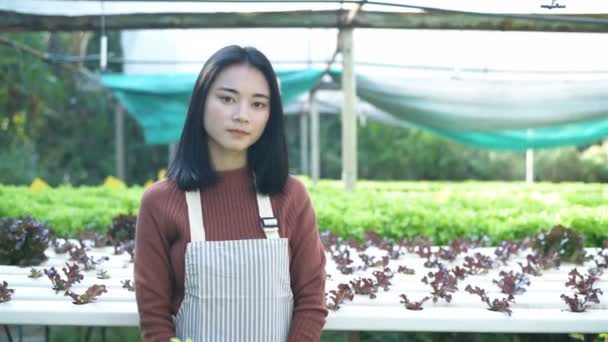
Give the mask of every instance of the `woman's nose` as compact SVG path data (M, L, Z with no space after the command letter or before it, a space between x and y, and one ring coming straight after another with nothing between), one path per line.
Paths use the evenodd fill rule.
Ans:
M242 123L248 123L249 121L249 109L246 104L242 104L238 106L233 116L233 120Z

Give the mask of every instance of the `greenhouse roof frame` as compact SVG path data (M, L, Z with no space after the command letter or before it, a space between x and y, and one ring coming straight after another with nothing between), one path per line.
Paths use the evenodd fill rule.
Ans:
M356 1L352 0L338 1L327 0L297 1L273 0L239 1L214 0L210 1L174 1L170 3L157 0L122 0L104 1L94 0L76 1L72 0L56 1L22 0L18 2L0 0L0 14L4 19L0 24L0 32L99 30L103 26L109 30L136 29L205 28L345 28L345 19L354 6L364 4L346 27L359 28L427 29L563 32L608 32L608 14L597 13L581 14L544 14L479 12L372 1ZM239 3L239 9L234 9L234 3Z
M439 8L375 1L334 0L298 1L265 0L249 1L205 0L163 2L159 0L119 0L49 1L27 0L14 1L0 0L0 32L111 30L152 29L229 28L339 28L338 47L327 67L331 66L337 53L341 52L343 71L341 81L344 97L342 103L342 177L347 191L353 191L357 178L357 152L355 102L355 78L352 46L353 28L409 29L512 31L579 32L608 33L608 14L603 11L594 10L587 13L560 10L559 15L551 14L547 10L536 13L499 10L482 12L469 7ZM261 10L255 6L265 2L266 7ZM318 162L313 161L313 169L318 168ZM318 140L313 143L318 151Z

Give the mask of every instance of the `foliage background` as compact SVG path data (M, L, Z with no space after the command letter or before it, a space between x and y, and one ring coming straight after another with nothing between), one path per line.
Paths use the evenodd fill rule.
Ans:
M114 110L117 104L114 98L91 79L99 76L94 73L77 72L61 63L61 56L94 56L98 53L99 35L87 32L56 33L8 33L1 36L50 54L52 63L5 45L0 45L0 184L30 184L35 177L40 177L54 187L60 184L83 185L99 185L107 175L115 175ZM523 153L510 153L482 150L465 146L421 131L386 126L370 122L358 128L359 178L375 180L520 180L524 179L525 157ZM608 182L608 143L599 141L593 145L536 151L535 180L552 182L571 181ZM154 179L159 169L166 168L168 160L168 146L145 146L142 131L128 114L125 118L126 180L128 184L143 184L149 179ZM341 150L340 122L338 116L321 116L321 178L340 178ZM288 117L287 122L290 163L293 173L307 173L300 169L299 117ZM115 52L114 57L120 57L119 32L109 32L109 51ZM97 61L69 64L69 66L98 70ZM121 64L110 63L109 71L121 72Z

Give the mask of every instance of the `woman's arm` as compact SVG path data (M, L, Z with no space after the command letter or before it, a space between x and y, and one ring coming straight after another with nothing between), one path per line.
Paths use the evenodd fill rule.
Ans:
M321 242L316 220L316 216L309 197L303 185L298 181L296 186L301 187L302 198L297 201L298 212L290 226L290 244L292 248L292 255L290 267L292 291L294 295L294 310L288 342L316 342L320 340L321 330L325 323L325 318L328 312L325 306L325 288L326 274L325 270L326 258L324 248Z
M171 265L169 255L169 243L165 232L166 222L162 217L162 194L153 186L146 191L142 197L136 227L134 275L135 283L135 291L140 321L141 338L144 342L159 341L166 342L176 334L171 314L171 295L173 291L171 280Z

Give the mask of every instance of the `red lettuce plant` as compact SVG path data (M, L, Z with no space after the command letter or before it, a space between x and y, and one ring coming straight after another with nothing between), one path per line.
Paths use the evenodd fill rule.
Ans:
M345 248L341 251L336 251L332 253L332 258L336 264L339 271L344 274L351 274L354 272L354 268L350 265L354 262L350 257L350 252L348 248Z
M44 269L44 272L51 281L53 285L53 289L58 292L67 290L75 283L80 283L84 277L79 271L79 267L76 263L71 266L66 262L67 270L64 266L62 269L67 279L62 279L60 275L53 266L49 269Z
M42 277L42 272L39 270L32 267L30 270L30 275L29 273L28 277L33 279L37 279L41 277Z
M559 254L556 252L549 255L534 254L536 255L528 255L527 259L532 261L542 269L547 270L553 268L559 268L561 261Z
M69 240L68 234L66 233L65 233L63 238L61 239L57 237L56 236L52 238L52 245L54 248L55 253L59 254L63 254L67 253L73 248L77 248L77 246L73 245Z
M543 257L553 257L555 254L561 260L581 264L585 261L584 238L581 232L560 225L556 225L549 231L544 231L538 234L532 242L532 249L538 254Z
M441 265L439 271L435 272L436 273L430 272L428 274L428 279L426 276L422 278L422 282L431 286L433 290L431 293L434 296L432 297L434 304L441 298L445 300L450 303L452 299L451 293L458 291L457 284L457 280L455 276L451 275L449 271ZM433 278L433 281L429 281L429 278Z
M452 272L457 279L460 280L464 280L468 274L466 269L456 266L453 270L452 268Z
M383 262L382 260L376 260L375 256L370 256L364 253L357 254L363 262L365 267L378 267L382 266Z
M369 295L371 299L376 298L376 294L379 288L374 283L373 279L369 278L361 278L361 277L354 280L351 280L350 283L353 289L356 294Z
M411 275L415 274L415 270L413 269L411 269L404 265L400 265L398 268L397 272L399 273L408 274L406 275Z
M339 309L341 304L347 301L351 301L355 298L352 290L348 284L342 283L338 285L338 290L333 290L329 291L330 295L328 299L328 293L326 293L326 306L329 309L335 311Z
M569 310L572 312L576 312L578 313L587 311L585 310L590 307L590 302L588 296L583 296L579 298L577 294L574 294L574 297L571 297L564 294L560 295L560 297L565 301L568 306Z
M431 239L423 235L418 234L420 235L413 236L415 237L410 240L408 239L404 239L398 243L400 247L405 247L408 253L413 253L418 249L420 249L420 247L431 247L433 244Z
M372 274L376 277L376 281L375 286L384 289L384 291L388 291L391 285L390 279L393 278L394 275L389 268L385 268L384 271L374 271Z
M112 218L112 224L108 228L108 239L114 243L118 243L136 239L135 238L135 229L137 218L135 215L129 215L123 214Z
M527 263L525 267L521 262L517 262L522 269L522 273L527 274L529 274L535 276L539 276L541 275L540 270L540 268L536 262L536 260L532 255L528 255L527 258Z
M494 253L499 261L500 261L505 265L507 265L507 261L511 258L511 256L515 255L519 252L520 244L509 240L506 241L502 241L499 246L495 249Z
M51 240L51 231L45 222L36 221L31 216L26 216L15 219L9 217L0 219L0 265L11 265L22 266L38 265L48 259L44 252L48 247Z
M99 285L95 284L87 289L84 293L79 295L75 293L70 291L66 291L64 295L72 297L74 304L80 305L90 303L94 301L102 294L107 292L105 285Z
M332 247L338 245L340 238L336 235L329 231L325 231L320 233L320 238L326 252L332 252Z
M491 302L484 289L478 287L472 288L470 284L466 286L465 291L480 296L481 300L487 304L489 308L489 310L494 311L503 312L511 316L512 312L510 308L510 303L509 298L495 299Z
M6 281L2 281L4 282L0 285L0 303L3 303L11 300L12 294L14 293L14 289L10 289L8 288L8 284Z
M467 273L471 275L485 274L494 267L494 263L492 259L488 256L480 253L475 253L474 256L465 256L465 262L463 265L464 268L467 269Z
M410 301L404 293L399 296L403 299L399 302L405 305L406 309L411 310L423 310L422 306L424 302L428 301L431 297L425 296L421 301L415 302Z
M574 269L569 272L569 276L568 280L565 284L565 286L570 287L575 290L577 294L585 296L587 301L594 303L599 304L598 294L604 294L600 288L594 288L593 286L595 282L599 279L596 275L589 273L585 276L581 275L575 267Z
M121 281L122 287L123 288L127 289L129 291L134 292L135 290L134 285L135 287L135 283L133 282L132 284L131 280L124 280L126 281Z
M524 274L520 273L513 273L513 271L506 272L502 271L498 274L502 277L498 280L493 280L493 283L497 285L501 290L501 292L508 295L508 299L510 300L514 299L514 296L523 294L526 290L525 286L530 286L530 281Z

